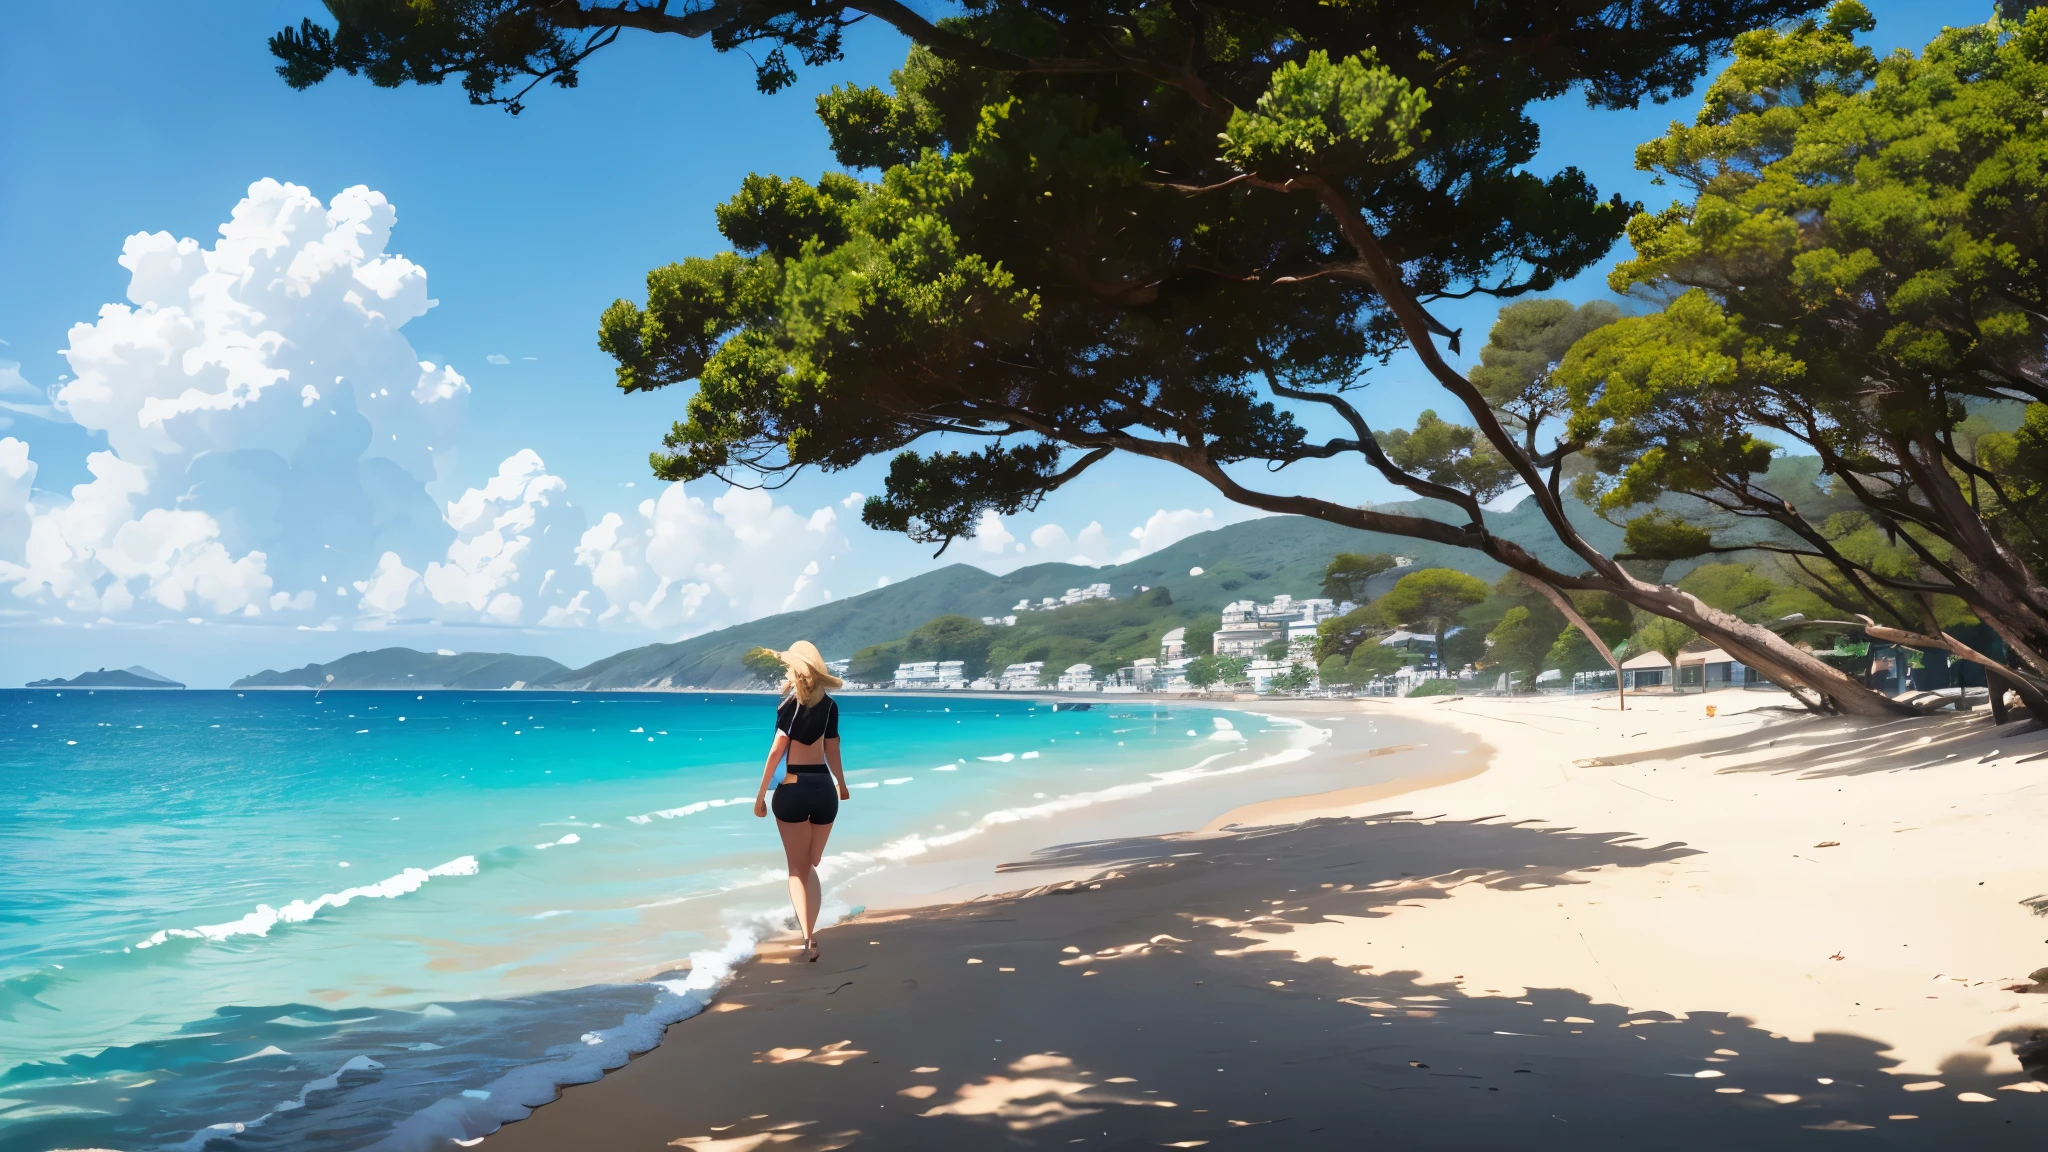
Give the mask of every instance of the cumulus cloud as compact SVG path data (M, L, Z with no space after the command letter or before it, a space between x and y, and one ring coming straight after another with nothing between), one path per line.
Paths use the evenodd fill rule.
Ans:
M733 488L707 502L673 482L657 497L642 502L631 517L609 512L580 536L574 560L608 602L598 622L628 621L670 632L821 604L832 595L821 577L826 565L848 546L836 512L828 505L806 516L762 491Z
M1129 535L1136 545L1119 556L1118 563L1127 563L1193 535L1216 528L1216 517L1212 509L1205 508L1199 511L1185 508L1176 510L1159 509L1152 514L1144 524L1130 531Z
M30 460L28 443L13 437L0 438L0 573L4 573L8 565L20 566L25 557L25 549L31 526L29 500L38 467Z
M1092 521L1074 534L1056 522L1043 523L1032 529L1022 541L994 511L985 511L976 527L973 545L989 557L980 561L1003 572L1027 564L1058 562L1094 567L1112 563L1127 563L1189 536L1218 526L1213 509L1157 509L1143 524L1127 531L1133 546L1120 549L1113 545L1107 529L1098 521Z
M452 448L469 390L460 372L420 360L398 329L430 308L424 269L386 250L397 214L384 197L363 187L347 188L326 205L303 187L265 180L252 184L211 247L163 232L130 235L117 262L130 273L125 303L105 304L94 322L74 325L64 352L73 374L50 398L54 415L105 435L108 449L87 458L91 480L60 498L27 506L29 529L20 560L0 559L0 581L17 596L99 614L249 615L316 610L302 594L326 576L344 580L370 573L382 553L439 553L453 535L424 489L453 465Z

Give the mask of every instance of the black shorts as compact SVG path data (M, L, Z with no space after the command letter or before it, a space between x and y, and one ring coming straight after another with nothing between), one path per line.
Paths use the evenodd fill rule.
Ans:
M783 783L774 789L771 807L775 818L780 822L831 825L835 820L839 802L836 784L828 771L796 772L787 773Z

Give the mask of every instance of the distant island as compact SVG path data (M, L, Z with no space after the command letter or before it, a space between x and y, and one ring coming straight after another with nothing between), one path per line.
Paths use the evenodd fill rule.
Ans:
M283 672L268 670L234 681L232 688L392 689L423 688L486 690L534 687L570 671L565 666L549 658L505 653L456 653L444 650L432 653L396 647L354 653L325 664L313 664Z
M147 689L183 689L187 685L170 679L139 665L124 669L110 670L104 669L83 673L71 679L48 679L32 681L26 685L31 688L102 688Z

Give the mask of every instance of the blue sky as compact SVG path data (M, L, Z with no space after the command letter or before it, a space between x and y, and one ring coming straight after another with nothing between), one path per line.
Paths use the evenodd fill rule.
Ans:
M771 97L754 93L750 61L692 42L629 36L592 62L578 91L541 90L521 117L469 105L456 86L383 90L344 77L296 94L275 77L264 39L318 4L214 0L200 19L177 6L120 0L100 5L10 5L0 12L0 396L0 436L27 446L34 506L46 517L67 506L73 551L115 549L114 521L86 523L101 505L136 522L119 540L129 590L109 598L105 573L23 598L0 590L0 681L140 662L197 684L383 644L540 652L571 662L898 580L934 565L927 549L861 528L850 494L879 489L879 466L803 479L766 500L696 483L642 515L639 504L664 492L646 473L646 454L682 403L680 393L622 397L593 338L598 312L616 296L637 297L649 267L722 248L710 212L750 170L809 175L833 166L811 99L834 82L883 83L905 45L873 22L854 31L844 63L802 72L798 87ZM184 286L198 265L174 240L214 249L235 205L268 178L251 212L339 211L337 194L360 184L384 199L347 202L372 233L396 214L382 256L399 303L417 287L437 303L393 332L357 327L338 295L308 288L320 305L283 334L305 356L361 365L347 381L252 424L185 404L173 446L131 428L169 376L135 376L135 340L170 339L130 315L72 335L130 292L131 270L117 263L131 234L169 233L138 259ZM1079 557L1099 563L1249 514L1165 466L1132 461L1109 464L986 542L957 544L947 558L998 567ZM1574 100L1545 109L1540 173L1576 163L1603 189L1656 204L1664 198L1631 168L1631 149L1691 104L1592 114ZM1920 45L1944 23L1981 19L1991 6L1876 0L1877 46ZM1399 362L1365 396L1370 416L1389 426L1440 400ZM1303 470L1291 482L1351 502L1395 498L1378 479L1344 463ZM111 400L53 411L44 395L73 383L87 361L116 382ZM247 453L282 437L307 459L286 479ZM1480 344L1493 308L1475 301L1442 314ZM110 449L143 472L94 478L87 456ZM254 334L235 327L233 292L216 300L217 344ZM0 506L0 551L26 513ZM1604 294L1597 271L1563 293L1581 299ZM311 358L293 368L292 397L315 375ZM8 449L0 442L0 504L8 497ZM361 440L373 447L337 466L334 453ZM215 347L213 365L233 380L235 359ZM310 223L289 244L319 250ZM764 532L796 544L762 547Z

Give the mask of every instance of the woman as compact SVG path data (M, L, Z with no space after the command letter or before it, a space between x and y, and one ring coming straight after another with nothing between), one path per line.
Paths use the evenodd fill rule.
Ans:
M767 795L777 766L786 758L788 770L782 783L775 787L772 807L787 859L789 892L803 933L805 958L814 963L820 954L813 936L822 896L817 870L841 800L850 799L841 761L837 703L826 692L843 684L829 672L818 649L808 641L798 641L785 651L773 653L785 668L784 697L777 710L777 732L769 752L754 807L756 817L767 817L771 807Z

